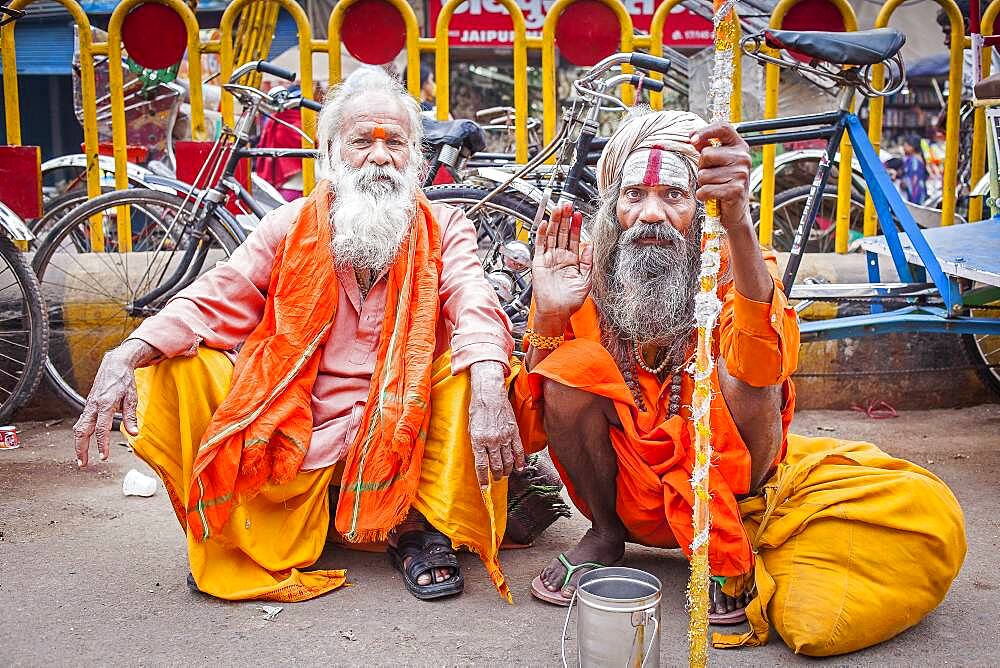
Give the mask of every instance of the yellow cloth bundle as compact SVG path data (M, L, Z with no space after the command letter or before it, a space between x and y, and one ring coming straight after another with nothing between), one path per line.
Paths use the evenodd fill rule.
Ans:
M787 457L759 494L740 503L741 514L757 556L754 575L759 594L746 609L751 631L742 635L713 635L713 645L718 648L764 645L768 641L769 621L793 651L812 656L829 656L855 651L882 642L913 626L940 603L964 561L966 542L963 514L953 494L941 480L920 466L892 457L871 444L827 438L808 438L789 434Z

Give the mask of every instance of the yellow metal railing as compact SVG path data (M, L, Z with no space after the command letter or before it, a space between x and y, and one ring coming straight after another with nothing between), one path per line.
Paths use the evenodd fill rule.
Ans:
M194 12L181 0L123 0L112 13L107 42L94 42L88 19L77 1L58 0L70 13L79 28L88 193L96 197L100 192L93 56L106 55L115 63L121 57L121 30L126 14L140 3L153 2L170 7L182 18L187 32L193 140L207 140L201 85L201 53L219 53L223 82L250 50L266 41L266 35L254 35L253 17L272 22L279 7L288 12L296 23L299 45L299 73L304 97L313 97L313 53L326 52L329 59L329 80L332 85L341 80L341 27L348 10L357 0L339 0L328 17L328 39L314 39L308 16L296 0L234 0L222 15L219 38L202 42ZM526 75L529 49L541 54L542 74L543 137L548 142L554 135L558 117L555 32L561 14L577 0L557 0L548 10L540 37L527 37L524 15L514 0L498 0L510 14L514 35L513 49L516 158L520 163L527 159L527 126L529 95ZM463 0L448 0L442 8L432 36L422 37L416 15L406 0L387 0L400 14L404 23L408 89L417 96L420 85L420 58L423 53L434 54L437 85L437 117L446 119L451 107L449 79L451 60L448 31L453 15ZM653 14L649 35L634 35L632 20L621 0L599 0L614 12L619 25L621 50L644 49L655 55L663 55L663 38L671 12L682 0L664 0ZM0 29L8 144L17 145L21 140L13 24ZM127 188L125 124L121 68L109 67L116 188ZM948 103L943 212L945 225L954 218L960 95L952 95ZM846 136L840 148L836 242L836 251L845 252L848 244L852 169L850 144ZM763 243L771 243L775 189L775 146L764 146L759 237ZM958 9L953 0L935 0L949 13L952 33L950 89L961 90L961 48L966 42ZM779 68L766 65L764 119L778 116ZM981 109L975 116L973 154L973 183L982 176L984 159L984 121ZM881 140L883 100L875 98L870 105L869 134L877 150ZM849 32L857 29L857 18L847 0L830 0L840 13ZM800 0L781 0L773 11L769 25L779 29L788 11ZM888 0L878 16L876 27L884 26L904 0ZM991 33L1000 2L991 4L984 13L984 30ZM310 191L315 182L313 161L303 162L305 191ZM233 123L233 99L222 95L221 110L225 123ZM870 198L866 206L865 234L873 234L876 229ZM733 121L741 119L742 100L739 86L734 86ZM314 135L315 113L303 110L303 127L307 134ZM128 245L127 212L118 222L121 242ZM662 108L662 94L650 93L652 107ZM11 7L24 9L35 0L13 0ZM622 97L629 103L635 93L627 86ZM874 70L877 86L884 72L878 66ZM95 240L95 249L103 248L103 238ZM984 66L989 72L989 58L984 58ZM972 203L978 212L982 202ZM738 58L736 77L741 77Z
M852 153L849 140L846 134L840 145L840 166L838 170L838 198L835 246L836 252L846 252L848 244ZM762 244L770 245L773 233L773 211L775 195L775 173L776 145L770 144L762 147L762 164L763 178L761 186L758 236ZM777 118L780 69L776 64L766 64L765 69L765 94L764 119ZM853 9L846 0L829 0L840 11L846 31L857 31L857 20ZM781 0L771 12L770 28L780 29L787 12L801 0ZM776 51L770 50L770 55L777 55Z
M525 19L521 10L513 0L499 0L511 17L514 32L513 49L513 57L516 160L522 163L527 161L528 153L527 119L528 111L527 66L527 44ZM437 88L437 116L439 120L448 120L450 108L450 89L449 80L450 64L448 28L454 12L464 0L449 0L442 7L437 20L434 40L435 64L436 68L435 77Z
M86 163L86 179L88 195L92 198L101 194L100 173L98 166L98 140L95 77L91 27L88 18L79 3L72 0L57 0L69 12L79 31L80 71ZM0 51L2 55L6 140L9 145L21 145L19 94L17 77L14 35L15 25L11 23L0 28ZM10 4L11 9L24 9L37 0L14 0ZM103 236L92 240L94 250L103 251Z
M965 40L964 21L960 10L954 0L935 0L947 13L950 23L950 65L948 85L950 93L946 109L946 146L942 192L942 225L951 225L954 221L956 200L957 170L959 143L959 125L962 83L963 57L962 53ZM877 153L880 147L882 131L884 98L879 97L871 100L869 107L869 137ZM886 27L892 15L905 0L888 0L883 6L876 19L874 28ZM866 194L864 234L869 235L876 233L876 220L874 208L870 195ZM884 66L878 65L872 68L872 85L877 88L884 84Z
M558 110L555 47L555 31L560 15L577 0L557 0L547 12L543 28L541 41L542 61L543 131L544 142L549 142L554 137L557 123ZM620 0L598 0L614 12L619 24L620 32L620 51L632 51L634 30L631 17ZM631 104L634 96L630 87L626 86L621 99L627 104ZM623 68L624 73L629 68Z
M972 166L969 185L970 189L979 183L985 173L986 154L987 146L985 115L985 108L977 107L974 113L972 155L971 154ZM994 2L986 6L981 19L981 29L983 35L993 35L996 18L1000 11L1000 2ZM970 197L968 221L976 221L983 218L983 197ZM982 53L982 74L984 78L991 74L992 57L992 47L985 47Z

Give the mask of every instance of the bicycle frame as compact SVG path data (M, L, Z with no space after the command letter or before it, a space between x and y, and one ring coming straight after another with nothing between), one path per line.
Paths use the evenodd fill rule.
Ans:
M983 303L984 295L996 293L996 288L962 294L957 278L947 274L899 193L894 186L859 119L850 109L855 90L850 85L843 87L837 111L741 123L736 127L750 146L809 139L825 138L828 144L821 158L805 209L797 229L783 279L786 296L800 299L812 296L818 298L859 297L870 301L870 315L800 323L803 340L821 340L888 332L939 332L981 334L996 334L997 319L963 317L964 307ZM877 213L878 220L897 274L905 284L880 282L878 254L868 249L866 260L870 285L825 285L793 290L805 245L818 212L821 199L817 194L824 193L844 132L851 142ZM919 265L907 259L897 222L919 258ZM882 301L902 299L912 302L908 306L887 312ZM927 298L939 296L944 306L926 304Z

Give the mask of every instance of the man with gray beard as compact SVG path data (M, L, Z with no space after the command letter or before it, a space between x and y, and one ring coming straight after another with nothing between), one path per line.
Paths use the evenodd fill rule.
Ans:
M713 375L712 422L715 457L710 478L712 525L710 545L712 623L736 623L745 619L743 609L752 595L753 553L740 519L736 499L755 491L782 457L795 394L789 377L796 366L798 324L782 293L773 254L762 254L748 210L749 147L729 124L708 125L692 113L671 111L636 115L626 120L608 143L597 169L603 203L591 227L591 243L581 242L581 216L565 205L537 230L533 274L533 316L525 337L527 370L515 380L515 408L528 451L547 445L574 503L593 523L577 546L557 556L532 583L532 594L548 602L568 606L581 575L597 567L623 563L626 542L688 550L692 540L690 482L694 437L689 408L694 385L689 372L697 336L693 312L698 287L704 201L715 197L726 234L718 295L724 305L715 334L717 365Z
M344 570L303 570L318 560L330 530L337 542L388 543L388 552L411 594L424 600L461 593L464 583L453 548L466 547L479 554L500 594L510 599L497 554L506 518L506 476L524 465L523 451L505 385L513 345L508 322L477 261L475 228L459 209L429 202L422 194L421 110L404 89L379 69L358 70L329 95L317 123L322 179L312 194L269 213L229 261L206 273L140 326L103 361L75 431L78 467L88 466L90 437L95 436L102 460L108 458L112 421L117 410L135 451L161 477L186 536L191 588L224 599L306 600L341 586ZM329 488L340 488L333 505Z

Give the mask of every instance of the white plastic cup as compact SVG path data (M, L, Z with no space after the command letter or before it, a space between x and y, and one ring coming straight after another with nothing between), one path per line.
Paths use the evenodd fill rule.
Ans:
M131 469L126 475L123 481L122 489L125 496L134 496L149 497L154 495L157 489L157 482L155 478L146 475L135 469Z

